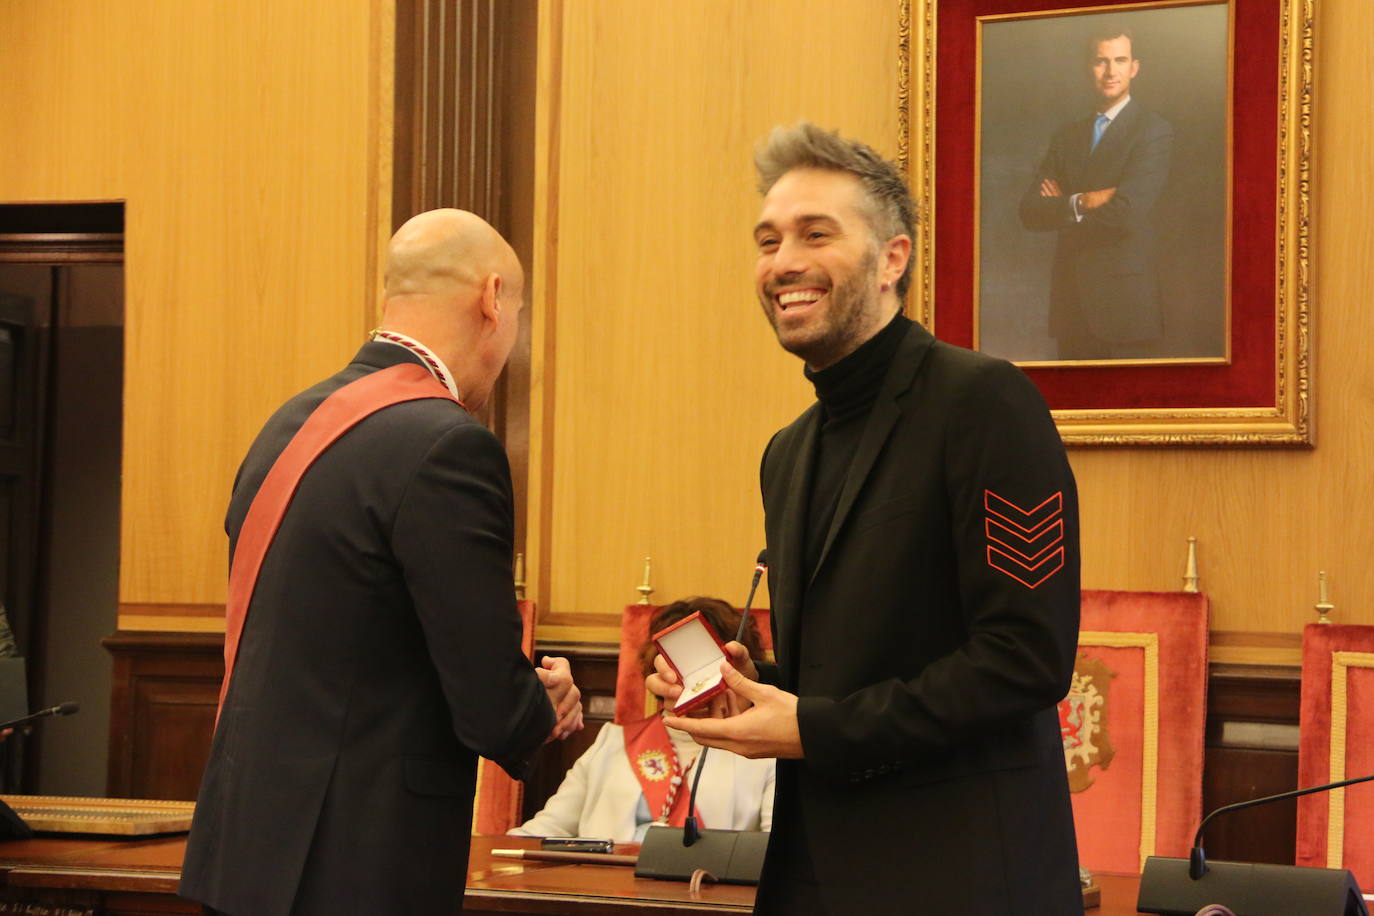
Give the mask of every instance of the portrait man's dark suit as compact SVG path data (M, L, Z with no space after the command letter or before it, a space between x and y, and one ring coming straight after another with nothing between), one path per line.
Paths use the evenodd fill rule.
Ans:
M1092 148L1095 115L1065 125L1056 132L1019 209L1023 224L1027 229L1059 233L1050 276L1050 332L1061 344L1060 358L1110 358L1124 345L1156 340L1163 334L1153 210L1169 176L1174 131L1166 120L1131 98ZM1097 209L1080 208L1083 219L1075 219L1071 195L1114 187L1112 198ZM1039 187L1047 179L1054 181L1063 194L1043 197Z
M521 626L511 589L512 499L507 458L495 437L455 401L434 397L389 406L365 418L330 446L305 473L263 563L214 741L187 850L181 893L234 916L364 913L452 913L462 901L477 756L492 757L517 776L555 724L550 698L519 648ZM371 372L420 359L402 347L378 341L365 344L346 369L290 400L270 419L253 444L236 479L226 522L232 552L249 506L281 450L329 394Z
M1063 447L1044 402L1027 377L1010 364L940 342L912 323L897 348L861 433L815 565L808 568L803 534L823 408L818 402L772 439L761 470L777 668L761 669L759 678L798 696L797 716L805 760L778 760L778 807L758 911L781 912L772 901L789 879L782 840L801 826L827 913L995 913L1060 915L1081 911L1074 834L1056 706L1068 689L1078 637L1079 571L1076 489Z

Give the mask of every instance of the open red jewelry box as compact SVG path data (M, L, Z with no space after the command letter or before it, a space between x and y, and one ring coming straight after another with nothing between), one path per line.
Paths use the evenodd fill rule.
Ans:
M726 685L719 664L727 658L723 644L711 626L698 611L654 635L653 639L660 653L672 667L684 689L671 713L682 715L726 690Z

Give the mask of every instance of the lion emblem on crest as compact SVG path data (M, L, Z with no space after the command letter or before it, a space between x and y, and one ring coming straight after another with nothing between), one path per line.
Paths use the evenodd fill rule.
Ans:
M1117 676L1100 659L1091 658L1081 652L1077 656L1070 689L1067 695L1058 705L1060 725L1070 790L1075 793L1084 791L1095 782L1090 772L1093 767L1109 768L1115 753L1108 729L1108 698L1111 680Z
M644 778L653 782L658 782L668 777L671 769L667 755L663 751L651 749L643 751L637 756L636 763Z

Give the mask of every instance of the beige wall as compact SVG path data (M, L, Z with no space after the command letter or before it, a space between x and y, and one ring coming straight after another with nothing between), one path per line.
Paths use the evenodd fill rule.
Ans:
M391 121L379 60L392 15L387 0L315 3L251 0L226 4L186 3L179 0L6 0L0 11L0 201L126 200L126 359L122 512L121 603L222 603L227 573L222 518L233 473L254 432L284 397L334 370L358 345L373 309L376 230L389 207L379 139Z
M550 622L590 622L581 615L614 613L635 598L645 555L654 557L655 601L704 592L742 603L754 557L764 542L756 485L759 456L769 436L811 400L799 361L780 352L753 296L751 226L760 206L748 157L755 140L773 125L805 116L872 139L888 156L897 152L897 2L873 0L836 5L825 0L645 4L636 0L565 0L560 40L543 55L561 57L559 72L546 74L561 96L557 110L541 112L558 136L543 192L556 198L556 260L538 295L536 322L553 323L554 354L537 373L536 399L553 396L552 426L544 430L542 457L547 488L531 494L530 559L541 605L555 612Z
M542 240L548 274L537 303L547 349L534 353L546 371L535 396L554 399L540 451L545 488L532 501L531 551L537 595L558 635L606 636L618 607L634 599L644 554L655 557L655 600L703 591L742 601L751 558L762 542L756 480L758 455L768 436L812 397L795 361L778 351L752 299L748 229L757 210L748 151L770 125L804 116L869 139L890 155L897 150L897 0L640 4L631 0L563 0L560 41L544 46L544 201L554 225ZM1366 94L1347 87L1367 87L1374 8L1357 0L1322 0L1318 9L1318 94L1315 251L1317 447L1314 451L1076 450L1071 455L1082 493L1085 586L1142 589L1179 588L1188 535L1199 537L1203 581L1223 643L1266 648L1225 648L1219 658L1292 662L1295 635L1311 614L1318 568L1328 570L1339 619L1374 624L1374 414L1374 362L1364 355L1374 324L1371 312L1374 222L1360 203L1371 190L1367 151L1374 143Z

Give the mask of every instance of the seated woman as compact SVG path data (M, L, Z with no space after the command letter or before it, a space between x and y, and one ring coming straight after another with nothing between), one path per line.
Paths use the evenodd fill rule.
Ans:
M509 834L529 836L582 836L613 839L618 842L641 842L650 824L682 825L687 814L691 783L701 748L686 733L666 728L659 713L628 725L604 724L592 745L573 765L558 790L539 813ZM750 760L719 749L708 756L697 797L698 827L743 830L770 830L772 817L775 764L773 760ZM664 606L652 619L649 633L656 633L699 610L724 642L733 639L741 617L727 602L710 598L694 598ZM762 656L757 630L751 616L742 641L753 659ZM640 663L646 675L652 672L656 648L650 640L640 651Z

